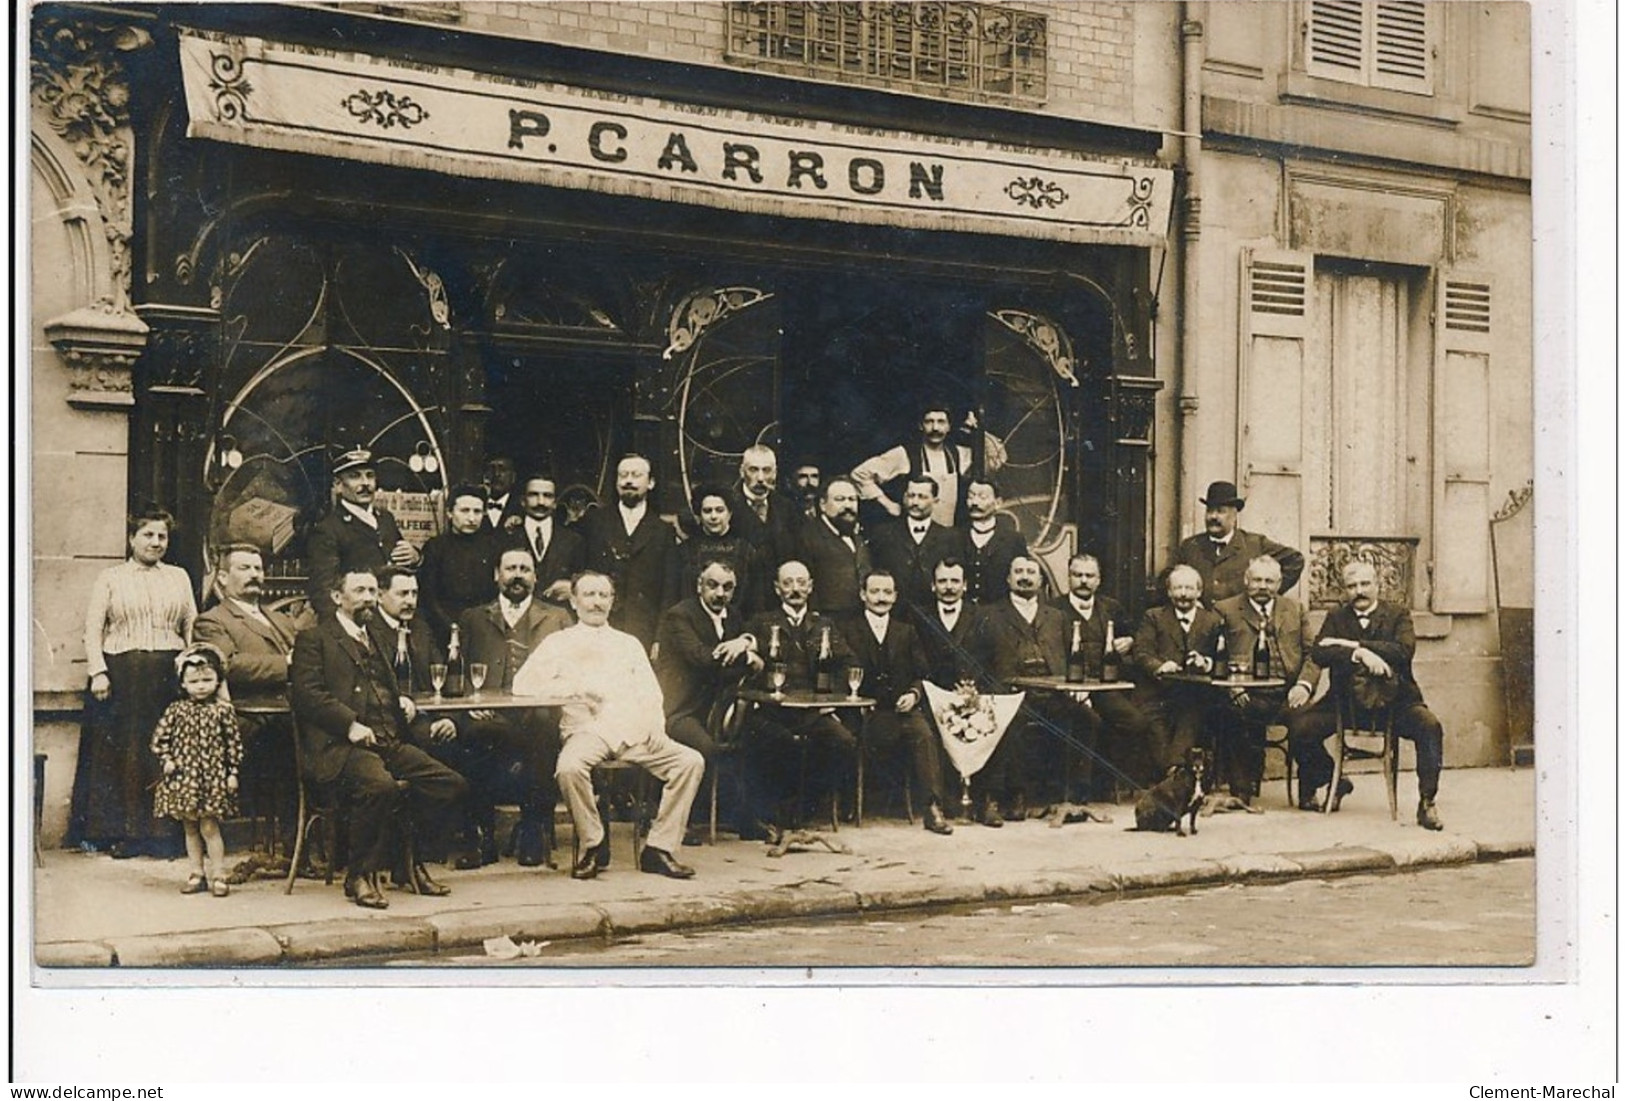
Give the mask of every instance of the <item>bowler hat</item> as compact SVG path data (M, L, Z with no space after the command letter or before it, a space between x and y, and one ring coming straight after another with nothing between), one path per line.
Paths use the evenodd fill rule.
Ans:
M332 468L332 474L337 475L355 469L375 466L371 452L364 448L358 447L342 453L336 456Z
M1239 495L1237 488L1233 483L1226 481L1215 481L1208 487L1206 496L1199 499L1202 504L1208 507L1222 507L1233 506L1239 510L1245 507L1245 499Z

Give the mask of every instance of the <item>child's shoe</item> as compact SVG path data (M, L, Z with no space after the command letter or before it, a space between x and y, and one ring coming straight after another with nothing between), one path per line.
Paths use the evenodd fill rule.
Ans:
M229 886L224 879L216 878L210 883L210 890L213 896L217 898L223 898L228 896L230 892Z
M209 884L203 875L196 873L192 873L188 877L184 886L180 889L180 893L188 895L202 893L209 890Z

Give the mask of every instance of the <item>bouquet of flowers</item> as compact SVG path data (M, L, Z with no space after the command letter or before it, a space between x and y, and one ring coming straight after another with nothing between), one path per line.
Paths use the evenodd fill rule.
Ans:
M1024 693L998 694L982 694L969 684L962 684L950 690L926 680L924 687L930 711L939 732L945 751L964 781L962 804L969 807L969 778L986 764L1024 700Z
M999 728L992 699L984 696L968 683L957 687L952 697L938 716L942 735L968 744L980 741L997 733Z

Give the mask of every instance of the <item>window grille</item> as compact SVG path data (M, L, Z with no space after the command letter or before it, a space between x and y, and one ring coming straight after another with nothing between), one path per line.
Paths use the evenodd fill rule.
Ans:
M728 5L727 57L730 61L837 80L1012 101L1041 102L1047 91L1047 24L1043 15L977 3L949 2L735 2Z

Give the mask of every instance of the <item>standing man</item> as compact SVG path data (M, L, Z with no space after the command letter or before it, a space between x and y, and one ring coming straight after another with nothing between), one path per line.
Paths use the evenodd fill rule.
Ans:
M1223 618L1231 661L1250 665L1260 637L1264 639L1271 675L1285 680L1289 689L1233 689L1229 695L1231 709L1215 714L1219 771L1234 796L1249 804L1259 793L1262 778L1267 726L1286 720L1310 702L1322 672L1308 651L1308 614L1298 602L1279 594L1282 578L1279 561L1264 555L1250 561L1243 576L1247 592L1216 603L1215 610Z
M579 623L546 637L515 677L514 690L521 695L557 691L581 697L584 702L565 705L561 725L563 741L556 774L580 839L580 853L571 873L573 878L592 879L608 862L609 840L597 808L591 769L606 760L617 759L643 767L664 784L660 804L639 862L641 871L689 879L695 870L675 860L692 804L700 788L705 764L699 753L667 737L661 692L642 641L608 625L616 590L608 575L589 570L575 577L570 598Z
M1266 536L1238 529L1238 514L1246 505L1232 482L1218 481L1211 484L1201 502L1205 507L1205 533L1188 538L1179 544L1173 563L1192 566L1201 577L1206 604L1210 606L1239 594L1244 590L1244 574L1248 563L1262 554L1277 559L1282 571L1281 592L1291 591L1304 569L1304 558L1298 550L1276 542Z
M490 458L485 466L482 480L487 499L486 504L485 527L487 531L503 531L508 519L519 514L518 503L512 499L511 490L515 482L516 472L514 462L503 455Z
M793 553L794 532L802 518L797 499L786 500L787 495L777 491L778 472L775 452L769 447L758 444L746 448L741 457L739 484L730 490L729 502L733 518L733 530L752 544L769 568L775 568L783 555Z
M1195 567L1180 564L1170 571L1165 584L1169 603L1148 608L1134 637L1133 663L1140 686L1135 693L1137 706L1149 717L1158 743L1152 757L1158 772L1180 761L1202 738L1203 717L1210 707L1210 686L1173 679L1183 675L1210 676L1214 671L1218 637L1223 633L1224 622L1217 613L1201 604L1202 580Z
M1011 519L1000 514L1001 500L993 483L985 479L971 478L966 491L966 510L969 520L963 545L967 598L978 605L989 606L1002 603L1009 594L1008 580L1011 563L1017 558L1030 555L1027 543Z
M376 466L369 450L358 448L340 454L333 464L333 483L339 499L329 513L312 527L306 541L310 602L319 615L332 613L331 595L344 572L359 570L373 572L387 564L415 569L421 560L418 549L402 537L397 523L390 511L372 506L378 488Z
M944 836L953 832L943 812L943 790L937 738L922 714L923 682L928 671L926 654L912 626L891 614L898 600L895 578L884 570L873 570L865 576L862 589L863 612L846 623L845 636L853 654L852 661L865 672L861 691L876 701L875 709L866 719L863 748L872 748L879 757L892 757L900 751L907 755L916 791L925 799L924 829Z
M910 616L917 615L932 602L932 575L936 563L949 558L959 558L962 553L962 534L956 529L944 526L932 517L940 495L939 487L931 475L915 474L909 476L904 495L904 517L879 528L870 540L875 568L890 572L895 579L899 597Z
M660 613L676 600L677 547L674 530L654 512L648 497L655 484L649 461L638 454L621 458L616 471L618 501L615 506L595 510L583 521L588 568L603 573L613 581L615 626L641 640L646 650L653 641Z
M1066 618L1067 644L1070 649L1075 624L1083 652L1086 679L1100 678L1103 671L1109 624L1112 650L1125 665L1135 642L1121 604L1111 596L1100 593L1101 571L1097 557L1089 554L1075 554L1068 562L1069 593L1052 604ZM1096 797L1109 802L1116 796L1113 772L1140 787L1157 779L1149 757L1154 747L1167 739L1154 734L1147 716L1122 692L1103 692L1092 694L1086 705L1100 719L1102 731L1102 758L1110 766L1097 772Z
M476 485L459 485L447 495L448 528L425 543L418 573L424 617L437 645L444 648L448 643L451 626L466 609L491 601L496 595L492 580L496 546L494 532L485 525L487 500L484 488Z
M535 563L536 592L543 599L560 606L567 605L571 578L586 567L586 545L581 535L564 526L556 517L557 499L556 480L550 472L531 474L525 481L520 499L522 516L510 516L505 522L500 544L505 547L522 546L530 552Z
M953 527L957 519L963 488L962 481L972 473L972 449L964 444L948 443L952 427L952 414L946 403L931 403L922 408L918 443L912 446L898 445L859 464L852 472L863 498L875 502L893 517L903 516L904 508L887 494L882 487L906 474L929 474L936 482L940 491L933 510L933 518L944 526ZM995 436L985 435L986 469L994 473L1004 464L1004 448ZM978 430L974 414L968 414L962 430L968 434Z
M813 582L813 609L825 615L850 616L860 610L859 581L871 567L869 548L858 524L858 489L851 479L837 476L824 485L821 493L819 518L802 524L798 557L810 574Z
M373 573L357 570L344 573L329 598L336 611L296 638L292 670L292 706L300 724L307 774L313 782L336 785L350 812L350 855L344 894L362 908L383 909L389 906L376 881L379 872L392 863L392 830L398 813L407 809L421 836L430 837L469 790L465 779L407 741L407 728L418 716L412 700L401 693L387 657L374 645L367 629L376 613L378 590ZM421 894L440 896L450 893L419 864L408 869L405 887ZM441 718L430 725L430 737L450 724Z
M1372 682L1392 694L1392 730L1415 745L1419 800L1416 823L1428 830L1444 829L1435 805L1442 765L1443 731L1439 720L1426 705L1411 668L1415 650L1414 628L1408 608L1378 599L1377 573L1371 563L1355 560L1344 566L1343 579L1349 601L1329 611L1313 648L1313 661L1331 671L1332 690L1320 703L1289 718L1289 744L1299 768L1299 806L1316 810L1315 792L1330 781L1333 764L1324 742L1336 730L1338 700L1349 708L1357 679ZM1353 787L1345 780L1346 787L1330 795L1334 807Z
M798 519L790 523L792 535L801 520L816 519L818 512L818 503L822 486L821 468L818 464L809 460L805 460L794 467L791 477L791 488L799 513Z
M480 863L492 863L496 860L495 809L498 794L505 794L521 808L515 839L516 861L522 866L538 866L546 861L547 839L557 798L552 779L559 751L558 723L546 708L520 711L475 710L468 713L471 724L466 740L496 760L499 774L508 781L501 792L490 790L490 797L471 800L471 809L480 838ZM501 551L493 574L499 594L496 600L464 612L459 620L467 660L487 665L487 684L503 692L512 692L516 674L546 637L571 626L567 612L535 598L536 574L532 554L526 547L512 546Z

